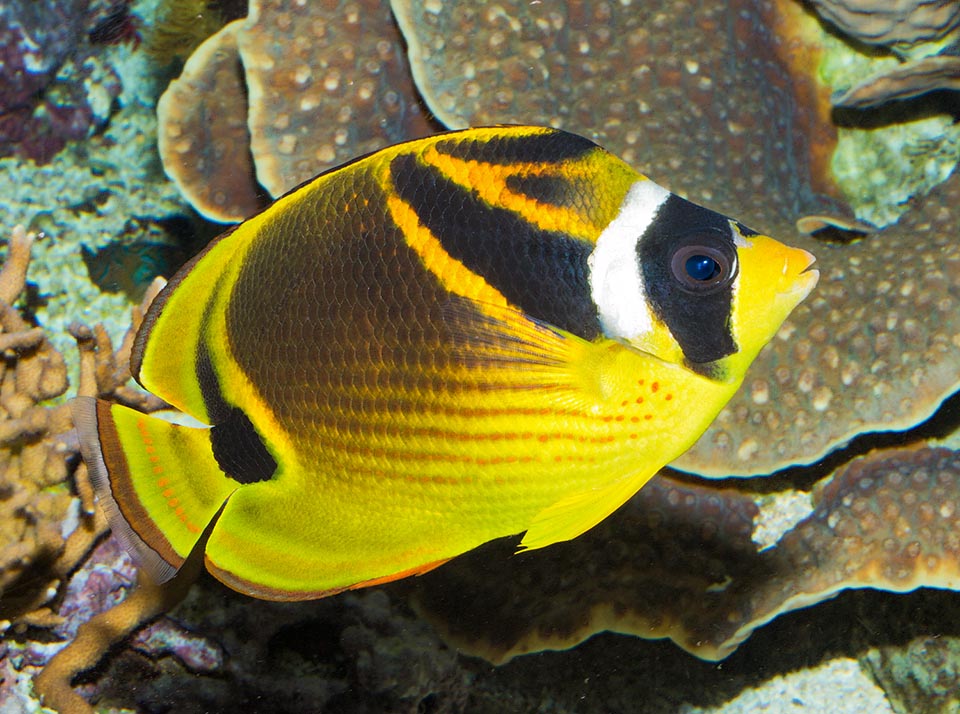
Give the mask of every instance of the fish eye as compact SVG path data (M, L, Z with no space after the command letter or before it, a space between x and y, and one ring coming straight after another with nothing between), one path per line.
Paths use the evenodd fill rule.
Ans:
M671 260L671 269L674 277L686 291L698 294L708 294L728 286L736 275L737 265L735 250L732 246L720 245L709 245L695 240L678 247Z
M719 263L713 258L707 255L697 254L687 258L685 265L685 271L688 276L699 282L713 280L720 275L721 271Z

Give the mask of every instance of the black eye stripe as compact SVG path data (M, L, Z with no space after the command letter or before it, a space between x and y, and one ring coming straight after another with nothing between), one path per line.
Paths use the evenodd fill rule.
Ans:
M710 364L737 351L737 346L733 338L731 325L732 289L737 273L737 251L729 218L672 194L659 208L653 220L637 244L637 252L645 292L651 309L657 319L666 325L681 348L690 367L695 370L699 364L709 372ZM706 252L728 270L707 286L689 280L687 285L677 278L678 270L685 276L685 259Z

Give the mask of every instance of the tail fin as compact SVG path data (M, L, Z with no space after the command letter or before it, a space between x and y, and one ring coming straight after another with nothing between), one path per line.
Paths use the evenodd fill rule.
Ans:
M122 406L88 397L77 397L71 405L83 457L88 467L96 494L115 534L134 557L161 583L173 577L239 484L224 474L218 466L212 451L209 430L176 425Z

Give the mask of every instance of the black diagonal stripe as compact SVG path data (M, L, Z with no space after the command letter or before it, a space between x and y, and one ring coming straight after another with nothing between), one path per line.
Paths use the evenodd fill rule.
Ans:
M506 177L506 186L515 193L541 203L556 206L567 206L571 204L571 195L574 189L569 180L557 176L521 175L514 174Z
M637 245L646 294L654 314L668 327L680 346L690 367L712 362L738 351L731 332L732 286L707 295L694 295L683 290L671 272L671 259L680 241L690 236L702 236L705 241L724 242L729 250L736 251L728 219L722 215L672 194L660 207L654 219ZM715 376L716 370L705 368L702 372L708 376Z
M438 239L451 256L485 279L514 305L532 317L591 340L600 334L600 327L589 284L587 260L592 249L590 244L561 233L542 230L509 210L486 204L475 194L448 180L435 169L418 163L415 156L403 155L393 159L390 177L399 196L413 208L419 219Z
M543 133L519 134L499 136L487 139L479 139L466 134L454 134L448 139L438 141L435 148L440 153L463 160L473 160L485 163L504 165L516 163L558 163L578 158L598 147L595 143L581 136L558 130Z
M213 426L210 431L211 445L215 459L223 472L240 483L246 484L271 479L276 470L277 463L267 449L262 439L247 415L240 409L226 403L205 340L200 340L195 361L195 370L207 412Z

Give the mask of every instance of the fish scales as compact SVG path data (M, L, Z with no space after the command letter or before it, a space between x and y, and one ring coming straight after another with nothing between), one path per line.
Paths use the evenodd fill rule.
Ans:
M80 399L74 409L82 446L100 500L120 538L160 580L172 577L206 530L206 568L226 584L250 595L283 600L318 597L420 573L494 538L526 532L521 547L536 548L575 537L609 515L658 470L692 444L738 387L752 359L818 279L810 256L675 196L582 137L540 127L492 127L449 133L390 147L319 176L214 241L175 275L150 309L135 343L131 369L143 386L211 428L174 427L116 405Z

